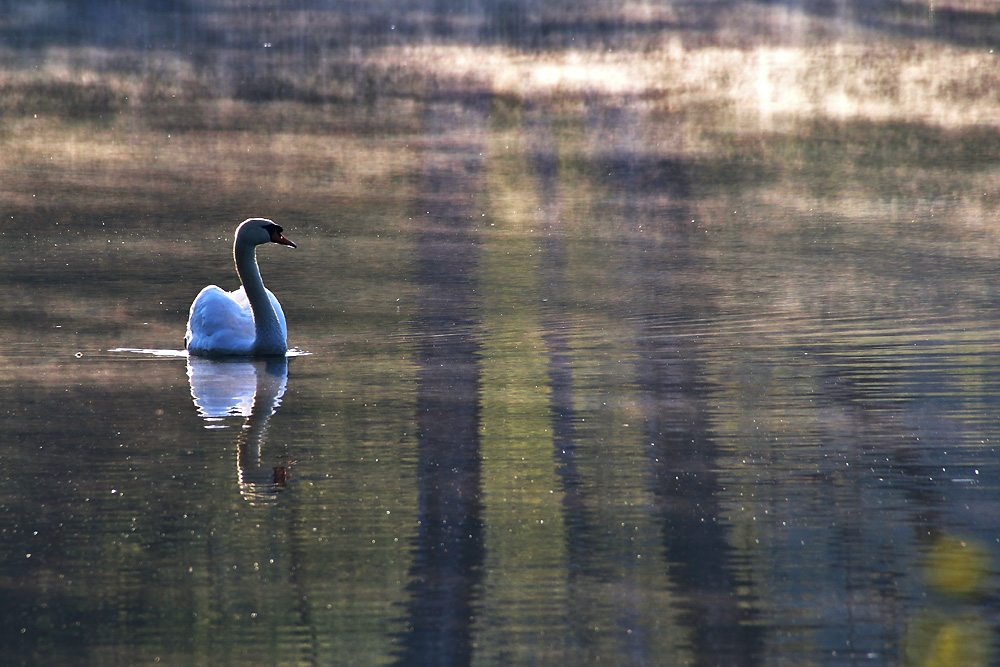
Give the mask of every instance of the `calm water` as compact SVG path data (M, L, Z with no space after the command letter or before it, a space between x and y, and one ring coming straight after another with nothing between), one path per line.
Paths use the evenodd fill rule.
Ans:
M0 409L0 650L12 664L470 664L799 665L992 664L1000 625L996 559L1000 544L1000 271L994 182L997 131L910 121L755 115L701 107L678 109L626 95L525 101L473 87L412 100L365 99L359 104L196 100L138 105L107 119L4 115L2 186ZM272 216L299 248L260 247L261 275L284 305L293 353L285 362L188 360L180 349L189 303L206 283L236 288L230 237L240 219Z

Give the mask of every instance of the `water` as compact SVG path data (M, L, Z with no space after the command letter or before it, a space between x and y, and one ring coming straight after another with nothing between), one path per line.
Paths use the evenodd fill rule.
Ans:
M492 26L470 44L461 15L445 14L430 28L420 12L396 17L384 35L377 10L348 17L368 30L345 47L319 42L309 25L329 28L334 15L302 5L271 24L260 10L232 13L166 4L129 39L84 23L49 34L26 12L17 50L3 53L5 85L19 94L0 108L2 163L0 414L0 649L12 664L989 664L995 660L1000 500L1000 316L994 161L997 116L981 52L961 45L975 22L953 7L940 45L917 40L937 24L917 11L829 15L805 3L748 3L773 31L762 44L685 4L612 26L535 22L512 2L473 17ZM299 247L258 249L263 280L282 302L293 352L286 361L191 360L180 350L189 303L206 283L236 288L230 235L249 216L272 217ZM614 50L512 55L493 43L577 42ZM199 35L231 36L200 51L185 39L190 23ZM854 33L891 21L874 47Z

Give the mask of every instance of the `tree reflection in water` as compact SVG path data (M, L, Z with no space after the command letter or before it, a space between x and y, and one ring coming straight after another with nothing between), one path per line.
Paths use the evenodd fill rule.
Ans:
M477 246L473 232L473 217L465 206L472 198L455 193L455 187L478 188L479 160L482 150L476 146L485 113L484 106L475 103L464 111L471 143L429 160L422 176L420 210L428 216L428 229L418 239L418 267L422 289L415 329L420 344L417 351L418 377L416 425L418 429L418 526L409 588L411 596L400 664L469 664L473 655L474 600L481 578L483 547L480 494L479 398L480 382L476 284ZM455 122L453 107L431 107L425 120L430 138L445 136Z

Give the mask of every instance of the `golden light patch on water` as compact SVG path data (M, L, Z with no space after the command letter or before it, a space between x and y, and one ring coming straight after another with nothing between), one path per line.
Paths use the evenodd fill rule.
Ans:
M450 84L482 86L497 94L529 98L534 96L555 97L591 94L639 96L662 89L665 83L663 72L676 70L669 51L656 56L639 56L633 52L601 52L574 50L547 53L527 54L503 47L474 47L459 45L428 45L384 50L372 61L384 66L397 66L416 69L424 76Z
M972 51L941 47L924 49L883 46L839 45L813 49L801 47L759 47L750 51L710 48L688 54L680 65L691 96L725 103L748 119L765 125L780 118L918 122L954 129L982 125L998 125L1000 101L993 92L1000 81L996 66L998 57L987 50Z
M372 58L375 64L412 69L421 76L457 86L482 86L496 93L527 98L593 95L640 97L673 110L706 107L726 107L751 122L766 126L779 119L813 117L826 119L917 122L952 128L1000 124L1000 70L997 66L999 56L988 49L961 49L927 42L837 43L813 47L763 45L750 48L711 47L686 49L675 39L650 52L568 50L527 55L504 47L476 47L457 45L426 45L385 49Z

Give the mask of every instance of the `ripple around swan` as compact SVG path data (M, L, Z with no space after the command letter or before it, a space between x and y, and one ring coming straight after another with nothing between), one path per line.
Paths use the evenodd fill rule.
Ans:
M187 358L188 354L186 350L165 349L135 348L122 347L106 350L110 353L128 353L140 355L144 355L158 357L181 358Z
M110 353L127 353L157 357L176 358L187 358L189 355L187 350L147 348L139 348L122 347L106 350ZM309 356L313 353L303 350L292 348L286 354L286 358L290 358L304 356Z

